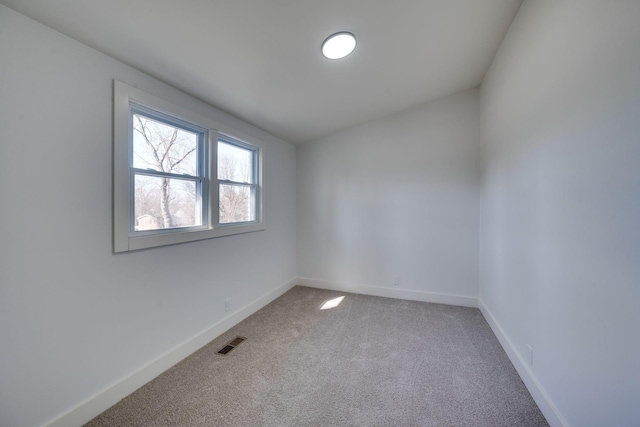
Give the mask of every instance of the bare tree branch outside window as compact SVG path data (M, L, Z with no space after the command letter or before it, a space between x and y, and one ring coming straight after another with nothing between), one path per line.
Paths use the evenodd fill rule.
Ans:
M218 145L218 178L222 180L231 181L239 183L253 184L254 177L253 174L254 152L237 146L220 142ZM235 185L231 183L224 183L220 185L220 223L248 222L253 220L253 194L250 186L239 185Z
M198 135L183 129L153 120L140 114L134 114L133 132L134 130L133 157L134 168L154 170L153 171L194 176L197 175L197 147ZM144 226L138 224L138 229L146 229L169 228L196 225L196 185L194 181L138 174L135 178L135 219L145 218Z

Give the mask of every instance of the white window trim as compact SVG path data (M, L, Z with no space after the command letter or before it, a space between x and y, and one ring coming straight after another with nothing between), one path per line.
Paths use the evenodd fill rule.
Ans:
M252 173L252 183L249 184L235 181L217 179L218 191L221 185L230 185L235 186L237 185L249 187L255 190L254 203L260 200L261 193L260 176L260 171L261 167L256 160L254 161ZM234 146L251 151L254 157L260 158L260 152L259 148L245 143L227 135L218 135L218 143L222 143ZM239 223L220 223L219 217L217 223L219 227L233 226L235 224L241 224ZM259 221L259 211L257 208L255 213L256 219L248 222L253 223Z
M114 150L113 173L113 241L115 253L176 244L257 231L265 230L265 222L263 204L264 190L262 177L264 145L261 141L236 129L210 119L114 79ZM205 227L179 228L151 234L138 235L130 230L133 211L131 207L130 152L132 133L130 129L132 125L130 111L131 103L142 105L148 108L179 119L208 130L208 145L209 165L209 198L208 220ZM256 220L252 222L225 224L219 224L219 205L217 171L217 143L219 134L223 134L257 148L257 182L259 190L256 197Z

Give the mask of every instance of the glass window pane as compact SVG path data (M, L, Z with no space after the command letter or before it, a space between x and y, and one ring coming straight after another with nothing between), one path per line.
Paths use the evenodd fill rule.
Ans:
M246 183L254 183L253 170L253 165L254 151L230 144L222 142L218 142L218 179Z
M246 186L220 184L220 223L225 224L239 222L255 221L255 215L253 191L252 187Z
M157 121L140 114L133 114L133 168L150 169L163 172L181 174L197 175L197 150L198 134L178 127Z
M183 227L197 226L202 225L201 215L202 209L200 199L197 194L198 183L194 181L142 175L135 175L134 202L135 231L139 231Z

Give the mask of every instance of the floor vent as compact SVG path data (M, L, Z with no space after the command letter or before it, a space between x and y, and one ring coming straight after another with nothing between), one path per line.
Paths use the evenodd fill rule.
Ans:
M232 341L227 345L229 345L235 347L242 343L246 338L238 337L237 337Z
M247 339L243 337L236 337L235 339L230 342L224 347L217 352L217 353L222 355L226 355L244 341Z

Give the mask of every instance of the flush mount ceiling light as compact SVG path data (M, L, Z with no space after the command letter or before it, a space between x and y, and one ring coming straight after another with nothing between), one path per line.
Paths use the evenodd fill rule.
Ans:
M349 32L338 32L328 37L322 44L322 52L325 57L329 59L341 59L352 53L356 46L356 40L355 35Z

